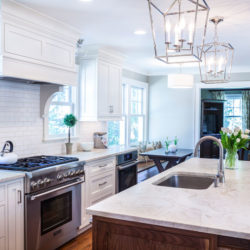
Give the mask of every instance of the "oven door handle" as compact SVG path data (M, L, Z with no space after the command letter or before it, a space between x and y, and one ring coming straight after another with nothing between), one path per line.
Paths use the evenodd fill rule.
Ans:
M36 195L33 195L29 198L33 201L38 198L54 192L59 191L72 186L80 184L84 182L85 182L85 180L81 180L76 182L60 187L46 192Z
M117 166L117 167L119 171L124 170L133 166L137 165L140 161L136 161L127 165L121 166Z

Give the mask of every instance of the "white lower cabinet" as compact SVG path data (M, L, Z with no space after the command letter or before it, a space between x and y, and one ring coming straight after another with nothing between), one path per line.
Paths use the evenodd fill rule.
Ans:
M23 198L24 200L23 189L23 179L19 179L17 180L8 182L0 184L0 250L23 250L24 248L24 203Z
M85 177L86 181L82 186L82 223L81 228L85 227L90 224L91 216L86 213L86 208L111 196L115 194L116 186L115 178L116 174L116 162L114 157L110 158L97 161L90 162L85 165Z

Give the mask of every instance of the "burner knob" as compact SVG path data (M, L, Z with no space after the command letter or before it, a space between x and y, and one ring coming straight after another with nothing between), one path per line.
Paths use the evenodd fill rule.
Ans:
M59 174L57 176L57 180L61 181L63 179L63 175Z
M85 173L84 172L83 168L82 171L81 169L79 173L81 174Z
M33 181L32 180L31 184L30 184L32 189L35 189L37 187L37 183Z
M79 169L76 171L76 175L79 175L80 174L80 170Z
M64 173L63 176L65 178L69 177L68 176L68 173Z
M75 171L71 171L69 175L72 176L76 175L75 174Z
M40 179L37 181L37 185L40 186L42 186L44 183L44 181Z
M47 178L44 178L43 182L46 184L47 184L51 183L51 179Z

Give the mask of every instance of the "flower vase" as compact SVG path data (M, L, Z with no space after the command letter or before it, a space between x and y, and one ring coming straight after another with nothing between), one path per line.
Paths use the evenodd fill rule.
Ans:
M230 169L233 170L238 169L238 156L237 151L231 151L233 152L228 151L226 152L225 161L225 165L226 169Z

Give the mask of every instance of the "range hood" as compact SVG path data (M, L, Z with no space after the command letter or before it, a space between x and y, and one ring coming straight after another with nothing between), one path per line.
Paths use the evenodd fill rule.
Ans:
M0 61L0 79L11 81L30 83L48 84L49 83L61 85L77 85L78 75L78 69L75 63L76 45L80 35L79 31L66 24L40 13L24 5L12 0L2 0L0 8L1 21L0 28L1 26Z

